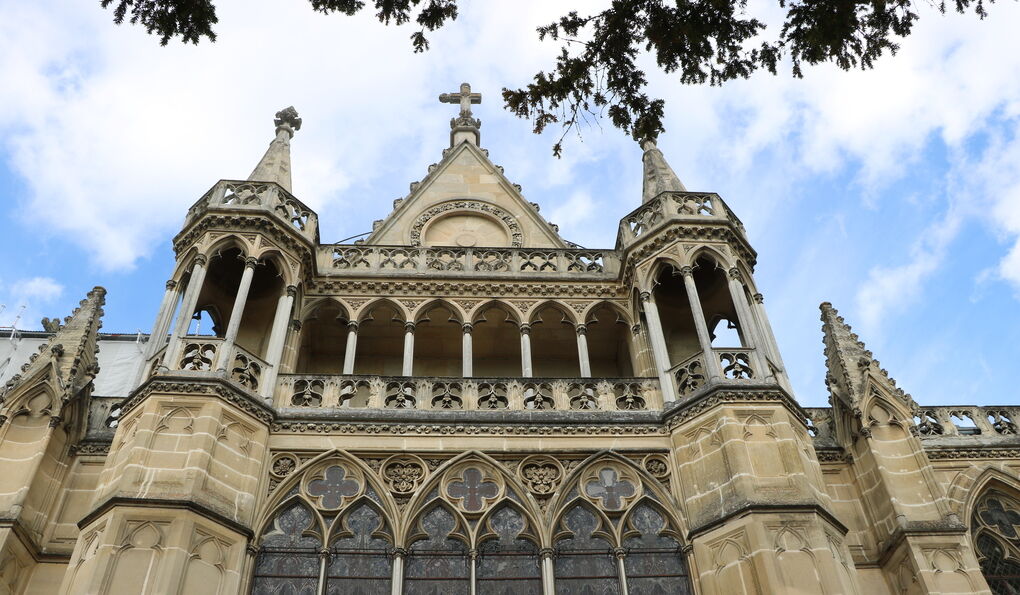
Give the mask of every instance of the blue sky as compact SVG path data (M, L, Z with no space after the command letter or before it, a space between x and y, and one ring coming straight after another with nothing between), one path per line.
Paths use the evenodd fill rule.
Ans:
M537 42L533 29L570 9L570 2L515 2L513 11L491 2L467 2L456 24L432 36L432 51L413 56L406 28L381 27L372 18L313 15L306 0L222 0L217 44L161 46L139 28L115 27L95 3L0 0L0 205L6 224L0 238L0 325L9 325L25 304L19 328L37 328L41 316L65 316L94 284L109 289L104 331L129 333L149 329L173 263L170 242L191 203L218 179L246 177L272 138L272 114L293 104L305 120L293 143L294 193L319 212L322 241L332 242L368 230L446 148L451 107L435 100L467 79L485 97L474 113L482 119L482 145L567 238L592 248L613 246L618 219L640 203L640 151L634 142L605 122L568 138L563 160L550 156L556 130L540 137L501 108L499 89L522 85L538 70L549 67L557 47ZM874 71L845 73L830 67L810 68L804 80L764 75L718 88L686 87L670 76L650 71L650 92L667 100L667 131L658 144L689 189L719 192L742 219L760 256L756 277L801 403L818 406L826 401L818 303L828 299L838 308L902 387L923 404L1006 404L1020 401L1013 379L1020 336L1016 305L1020 290L1020 37L1012 30L1020 15L1018 3L997 3L984 23L972 16L942 15L921 2L922 20L896 57L886 57ZM775 3L750 3L749 11L774 20Z

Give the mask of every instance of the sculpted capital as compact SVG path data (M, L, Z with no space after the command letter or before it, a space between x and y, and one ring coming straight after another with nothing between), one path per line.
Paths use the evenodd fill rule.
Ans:
M358 322L354 320L350 320L347 324L348 330L357 333L357 332L359 328L359 324Z
M530 324L526 323L522 323L520 326L520 331L522 335L530 335L531 329L531 328Z
M244 259L244 263L246 268L250 268L254 269L259 263L259 261L257 258L248 256Z
M758 304L762 304L764 300L764 295L760 293L756 293L752 296L754 301Z
M680 268L679 271L680 275L684 277L688 277L693 275L693 268L688 265Z
M646 303L650 301L652 297L652 295L650 291L641 291L639 294L639 300L644 303Z
M728 274L730 278L730 279L737 280L741 279L740 278L740 273L738 268L736 267L732 267L728 270Z
M577 335L581 336L585 336L587 333L587 326L584 324L581 324L577 325L576 330Z
M296 296L297 292L297 287L293 285L288 285L286 288L286 295L289 297L293 298Z
M166 283L166 290L170 290L174 289L177 285L177 281L173 280L168 280Z
M405 332L412 333L415 331L416 326L414 322L408 321L409 322L405 322L404 326Z
M473 331L473 325L470 323L465 323L462 325L462 329L465 334L471 334Z
M193 261L195 266L205 267L208 261L208 257L203 254L198 254Z

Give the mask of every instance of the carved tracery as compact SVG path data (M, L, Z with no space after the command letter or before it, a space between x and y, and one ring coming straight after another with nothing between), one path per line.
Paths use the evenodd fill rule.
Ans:
M1020 592L1020 500L993 488L984 493L978 500L971 519L972 534L979 563L983 574L992 592L997 595L1010 595Z

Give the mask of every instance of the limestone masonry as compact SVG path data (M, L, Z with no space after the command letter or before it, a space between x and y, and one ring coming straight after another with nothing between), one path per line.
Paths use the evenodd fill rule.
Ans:
M894 382L830 304L820 306L831 408L803 409L796 401L753 274L756 256L739 219L714 192L688 192L652 140L642 142L644 175L641 205L621 218L615 247L591 250L566 241L479 145L481 124L470 109L483 99L466 84L439 99L460 106L451 123L450 146L363 240L347 244L320 244L317 216L291 193L290 142L302 123L293 107L276 113L274 141L247 180L220 180L189 209L173 245L177 259L149 337L100 334L105 291L97 286L67 319L0 339L0 594L554 594L1020 594L1020 407L921 407Z

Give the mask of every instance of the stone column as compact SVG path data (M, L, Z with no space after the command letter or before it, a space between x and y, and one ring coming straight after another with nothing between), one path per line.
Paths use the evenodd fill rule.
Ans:
M258 263L258 259L248 256L245 260L244 270L238 287L224 339L218 358L219 362L216 369L223 372L228 366L243 315L255 268Z
M576 327L578 355L579 359L580 376L586 378L591 377L591 369L586 335L587 331L586 325L582 324Z
M704 357L706 369L712 380L718 380L722 376L720 363L712 351L711 340L695 282L693 278L693 269L689 266L685 266L680 269L683 278L699 341Z
M532 377L533 373L531 348L530 333L531 328L529 324L525 323L520 325L521 339L522 377Z
M653 294L648 291L639 293L643 306L652 348L656 372L659 378L664 402L671 402L677 400L675 387L668 371L671 366L666 344Z
M173 332L170 338L162 366L169 369L177 369L179 365L178 359L181 349L182 338L186 335L191 322L204 281L206 270L207 259L206 255L198 254L195 259L192 269L191 275L186 288Z
M326 595L326 576L329 557L329 552L328 548L322 548L319 553L320 562L319 577L317 589L317 595Z
M473 376L473 353L472 335L473 327L471 323L464 323L462 329L463 329L462 344L462 377L469 378Z
M555 550L548 548L543 548L539 553L541 561L541 566L543 589L544 595L555 595L555 584L553 558L555 555Z
M297 319L292 319L289 324L290 331L285 342L283 354L281 358L281 363L280 372L293 373L297 366L301 343L301 333L303 326L302 322Z
M476 583L477 579L477 573L476 569L477 565L478 551L474 549L469 550L470 572L470 595L476 595L477 591Z
M785 365L782 359L778 345L773 332L767 315L767 311L764 307L763 302L764 299L762 293L757 293L752 296L753 302L752 310L755 314L758 320L762 338L766 346L768 352L774 364L780 368L781 372L778 379L780 383L788 390L792 390L787 376L785 370Z
M404 560L408 552L401 548L396 548L393 553L392 575L391 582L391 595L402 595L403 579L403 570Z
M353 320L348 322L348 331L342 371L343 374L353 374L356 353L358 330L359 326L358 322Z
M753 365L756 369L754 375L756 379L765 379L774 376L768 366L765 352L762 347L763 343L760 339L756 322L746 301L744 287L740 280L740 272L735 266L728 270L728 288L739 319L739 325L745 340L754 351L753 360Z
M275 387L275 382L279 369L279 365L287 331L287 322L290 318L294 300L298 289L294 286L288 285L279 299L270 335L269 343L266 354L266 361L268 368L263 376L263 381L260 392L264 399L271 400Z
M404 348L403 351L402 376L413 376L414 345L414 338L415 322L405 322Z
M617 570L620 587L620 591L621 595L628 595L628 591L624 559L626 555L626 550L623 548L616 548L614 551L614 557L616 558L617 566Z
M143 359L147 360L153 356L163 344L164 339L173 314L177 294L176 290L177 282L169 279L166 283L166 289L160 305L159 311L154 322L146 348Z

